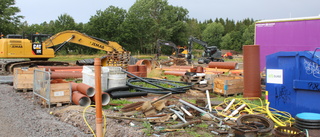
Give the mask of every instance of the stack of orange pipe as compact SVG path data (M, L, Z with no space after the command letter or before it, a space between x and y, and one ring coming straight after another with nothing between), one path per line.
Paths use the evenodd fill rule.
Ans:
M91 104L91 102L95 102L95 92L94 88L90 86L83 83L76 83L72 82L71 84L72 88L72 99L73 103L79 105L83 106L87 106ZM110 95L107 93L102 92L102 104L103 106L107 105L110 101Z
M147 77L147 71L148 69L146 65L128 65L128 72L129 72L139 77ZM129 76L131 77L130 74Z
M81 66L37 66L40 68L45 68L48 72L50 69L51 73L51 78L54 79L58 79L75 78L82 78L82 71L83 67Z

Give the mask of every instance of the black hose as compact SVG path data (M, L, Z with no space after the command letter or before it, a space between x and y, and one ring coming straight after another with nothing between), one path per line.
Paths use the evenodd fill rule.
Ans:
M157 87L167 90L174 92L178 92L172 89L163 87L148 81L149 80L146 80L131 73L127 71L123 70L122 71L142 81Z
M108 93L110 94L111 92L118 91L127 91L131 88L128 86L121 86L119 87L115 87L104 90L103 92Z
M132 97L141 96L145 96L149 93L147 92L137 92L123 91L119 91L115 92L111 92L110 96L112 97L110 98L116 99L121 98Z
M190 83L174 81L167 80L163 80L147 78L142 78L146 81L149 81L146 83L152 83L150 82L157 83L161 83L165 84L172 83L168 85L175 86L172 88L170 88L170 91L166 90L165 90L162 88L150 88L144 87L137 85L132 84L135 82L142 82L141 79L133 78L131 78L127 80L127 85L132 88L139 91L142 91L150 93L161 94L173 93L174 94L185 93L192 85ZM179 86L179 84L183 84L187 86Z

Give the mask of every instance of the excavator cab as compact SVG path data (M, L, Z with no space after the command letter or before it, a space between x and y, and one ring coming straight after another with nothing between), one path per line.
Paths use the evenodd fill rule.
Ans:
M52 35L44 34L34 34L31 36L32 46L32 50L35 55L42 55L43 53L43 47L42 42L49 38Z
M33 34L31 37L32 42L34 43L38 42L36 43L41 43L51 37L51 35L45 34Z

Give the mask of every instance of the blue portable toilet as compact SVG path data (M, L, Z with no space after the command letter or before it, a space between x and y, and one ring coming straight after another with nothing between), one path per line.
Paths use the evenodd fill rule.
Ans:
M320 48L318 48L314 51L308 51L286 52L279 52L271 54L266 57L266 89L269 93L269 97L270 107L283 111L289 112L293 116L299 113L304 112L309 112L320 113L320 52L316 51Z

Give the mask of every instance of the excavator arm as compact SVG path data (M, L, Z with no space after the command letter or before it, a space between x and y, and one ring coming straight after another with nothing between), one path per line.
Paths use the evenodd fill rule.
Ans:
M178 53L178 49L176 45L177 44L172 43L174 42L162 40L158 40L157 43L157 48L156 46L157 51L157 55L156 58L158 58L160 56L161 52L161 46L164 45L173 47L175 51L175 53Z
M207 63L209 63L209 61L224 61L221 58L221 51L216 47L218 46L208 46L208 44L207 43L196 38L191 36L190 38L189 36L189 41L188 41L190 52L193 46L193 42L195 42L199 44L205 48L203 53L202 56L204 58L206 59L199 59L198 63L201 64L204 62Z
M69 42L82 45L93 48L106 51L124 51L123 47L116 42L110 41L106 41L101 39L95 38L91 36L79 32L74 30L69 30L61 32L60 32L52 36L43 42L43 45L47 48L48 48L61 44L56 50L56 51L60 49L68 42Z
M199 44L205 48L205 50L208 46L208 44L207 43L196 38L191 36L190 38L189 36L189 39L188 44L189 44L191 48L190 48L191 50L193 46L193 42L195 42Z

